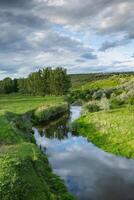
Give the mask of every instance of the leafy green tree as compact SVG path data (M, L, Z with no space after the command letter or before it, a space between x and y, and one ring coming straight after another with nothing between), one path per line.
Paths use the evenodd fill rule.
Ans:
M59 68L57 68L54 70L53 71L53 80L54 78L53 82L53 86L54 90L53 88L53 93L56 95L61 95L66 94L71 86L71 80L69 75L67 75L67 73L65 69L61 68L57 67Z
M0 93L6 93L19 92L23 94L38 95L62 95L66 94L71 86L71 79L69 75L67 75L67 73L65 69L58 67L55 69L53 69L49 67L42 69L37 72L35 72L31 73L27 78L14 79L13 81L12 79L8 77L1 81L0 82Z
M18 92L18 81L19 80L15 79L13 81L13 92L16 92L14 93Z
M12 91L13 93L13 82L11 78L10 77L6 77L3 81L2 88L3 86L3 92L7 94L11 93Z
M27 88L28 83L28 79L24 78L19 78L21 79L18 79L17 83L18 81L18 91L23 94L28 94L28 86Z
M53 77L52 72L52 68L46 67L48 68L44 68L42 71L42 75L43 85L43 94L47 95L52 94L52 86L53 88L52 83L52 75Z
M43 93L43 83L40 69L38 72L31 73L28 78L27 85L28 90L29 94L36 95L42 95Z

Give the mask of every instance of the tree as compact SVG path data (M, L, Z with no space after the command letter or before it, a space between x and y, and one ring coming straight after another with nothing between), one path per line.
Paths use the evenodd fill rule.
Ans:
M3 90L3 92L7 94L13 92L13 82L11 78L9 77L8 77L4 79L2 84Z
M71 78L67 73L65 69L58 67L55 69L53 69L48 67L41 70L37 71L39 72L34 72L30 74L27 78L23 78L17 79L12 80L12 79L8 77L6 78L2 81L0 81L0 93L4 93L19 92L24 94L39 95L62 95L66 94L71 86Z
M27 85L28 93L34 95L42 95L43 93L43 83L40 69L38 72L31 73L28 78Z
M53 78L52 69L48 67L46 69L45 67L42 71L42 79L43 83L42 81L43 85L43 94L46 95L52 94L53 86L52 84L53 80L52 82Z
M22 78L18 79L17 83L18 81L18 91L23 94L28 94L28 86L27 88L28 83L27 85L28 79L26 78Z
M67 75L67 73L65 69L61 68L55 68L57 69L53 70L53 82L52 80L53 93L56 95L61 95L66 94L71 86L71 79L69 75Z
M18 81L19 80L15 79L13 81L13 92L16 92L14 93L18 92Z

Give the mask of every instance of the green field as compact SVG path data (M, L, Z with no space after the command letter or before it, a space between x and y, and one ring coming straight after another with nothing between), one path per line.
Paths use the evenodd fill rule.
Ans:
M29 200L36 200L34 199L43 200L70 200L74 198L68 193L66 188L61 180L56 175L52 173L52 170L49 164L46 156L42 154L35 144L31 142L32 140L30 132L28 133L27 129L29 123L27 119L25 125L19 121L19 117L23 114L39 107L40 106L44 108L53 107L53 108L63 102L63 98L54 96L48 97L36 97L16 95L0 96L0 152L0 200L16 200L20 199ZM17 123L20 123L22 129L17 129L12 120L17 118Z

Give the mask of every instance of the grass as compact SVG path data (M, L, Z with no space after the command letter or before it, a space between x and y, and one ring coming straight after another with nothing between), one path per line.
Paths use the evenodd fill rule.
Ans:
M53 105L57 103L63 102L63 97L49 96L44 97L36 96L37 97L32 96L18 95L15 94L11 95L4 95L0 96L0 113L5 113L7 111L13 112L17 114L17 113L19 114L24 113L30 110L37 108L37 107L45 104L46 105Z
M0 135L0 199L3 200L68 200L75 199L68 192L62 180L57 176L53 173L51 168L49 165L47 157L41 153L35 144L30 142L27 131L27 129L23 130L23 129L17 129L13 121L17 119L17 123L21 123L22 128L27 124L29 119L25 119L23 114L35 109L42 106L48 108L48 105L50 108L63 103L63 97L57 97L53 96L49 97L36 97L17 95L5 95L0 97L0 128L1 126Z
M69 200L74 199L67 192L66 188L61 180L57 176L53 174L48 162L47 157L41 154L34 144L28 143L20 143L22 144L13 145L6 147L2 147L2 153L0 156L0 199L5 200L9 199L14 200L22 199L31 200L54 200L52 199L59 200L67 199Z
M18 134L17 135L13 127L9 122L6 117L6 113L11 113L16 116L27 112L31 110L33 110L40 106L52 106L63 102L63 97L57 97L53 96L49 97L50 96L42 97L36 97L17 95L3 95L5 96L0 96L0 125L1 129L0 136L0 143L10 143L22 141L23 137Z
M115 87L121 84L131 80L132 78L133 80L133 76L127 76L123 77L115 76L110 76L112 77L101 79L103 80L99 80L87 82L86 83L82 85L78 85L78 86L73 88L73 90L82 90L97 89L105 89Z
M117 155L124 156L130 158L134 158L134 107L132 106L128 106L123 108L107 111L102 111L88 114L85 116L83 116L79 119L73 124L74 128L76 129L78 133L86 137L92 142L99 147L108 152L113 153Z
M35 119L37 122L48 121L52 119L54 119L61 116L62 115L68 112L68 104L66 103L61 102L63 103L57 103L55 106L51 105L46 106L45 104L45 106L41 106L37 109L36 110L34 114L35 118Z

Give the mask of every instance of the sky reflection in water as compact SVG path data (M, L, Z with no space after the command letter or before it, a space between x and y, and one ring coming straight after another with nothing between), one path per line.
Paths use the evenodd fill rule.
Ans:
M118 157L107 153L96 147L85 138L81 136L73 136L71 133L67 132L64 137L59 139L55 137L57 130L62 132L63 126L59 121L58 124L53 125L49 127L50 132L55 126L55 132L50 137L43 135L42 137L39 133L37 129L34 129L36 142L47 154L50 162L52 166L55 173L59 175L64 179L68 189L80 199L83 200L134 200L134 160ZM79 107L72 107L71 110L72 111L71 120L72 121L80 116L81 108ZM67 127L63 132L68 131Z

